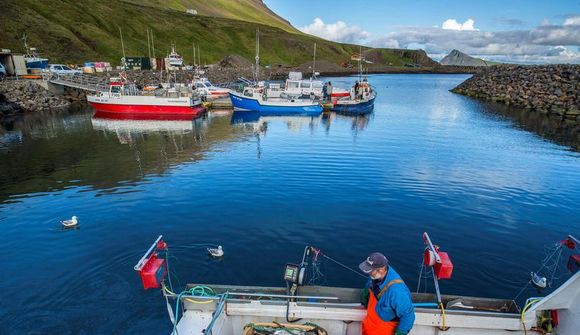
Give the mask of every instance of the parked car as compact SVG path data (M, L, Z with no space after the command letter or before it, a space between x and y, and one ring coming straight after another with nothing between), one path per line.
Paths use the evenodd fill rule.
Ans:
M73 69L65 65L61 64L51 64L47 70L47 72L49 72L61 75L65 74L68 75L81 74L82 72L81 70Z
M0 64L0 78L2 78L6 76L7 74L6 70L3 64L1 62Z

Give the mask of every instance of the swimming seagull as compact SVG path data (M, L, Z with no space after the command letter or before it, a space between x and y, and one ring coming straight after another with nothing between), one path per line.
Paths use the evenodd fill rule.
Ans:
M211 256L216 257L222 257L224 254L224 252L221 245L219 245L218 248L207 248L207 250Z
M60 221L62 222L60 223L65 227L73 227L78 225L78 221L77 216L71 216L73 217L69 220Z
M546 277L542 277L538 274L534 272L531 272L531 280L532 284L538 288L538 289L542 289L546 288L547 285L547 281Z

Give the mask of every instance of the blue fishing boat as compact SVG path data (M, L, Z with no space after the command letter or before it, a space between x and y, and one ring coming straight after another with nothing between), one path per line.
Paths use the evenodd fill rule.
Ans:
M25 63L27 69L44 69L48 68L49 64L49 60L47 58L43 58L38 55L36 48L32 48L27 45L26 35L23 36L24 45L26 52L24 56Z
M318 115L322 113L323 109L314 94L306 98L291 96L277 83L266 83L259 81L259 29L256 32L256 62L255 67L254 82L247 81L248 86L245 87L241 93L235 92L229 92L234 111L251 111L258 112L264 115Z
M229 93L232 103L234 111L254 111L262 114L275 115L317 115L321 113L323 109L318 101L309 99L296 99L280 95L268 97L269 90L265 88L246 87L242 93L234 92Z

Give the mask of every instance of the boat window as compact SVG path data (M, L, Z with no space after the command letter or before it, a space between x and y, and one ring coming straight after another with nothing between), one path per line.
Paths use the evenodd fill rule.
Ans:
M316 89L316 88L321 89L323 86L322 82L313 82L312 87Z
M299 88L299 83L297 82L289 82L288 84L288 88L291 89L295 89Z
M306 81L302 81L300 86L302 87L300 88L310 88L310 82Z
M62 66L62 69L65 70L73 70L67 66Z
M199 82L195 84L196 88L205 88L205 85L203 83L199 83Z
M111 86L111 92L114 93L120 93L121 91L121 87L119 86Z

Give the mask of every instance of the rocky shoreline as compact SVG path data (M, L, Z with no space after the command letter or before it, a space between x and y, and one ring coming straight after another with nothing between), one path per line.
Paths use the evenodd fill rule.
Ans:
M494 66L483 69L451 91L453 92L477 98L501 103L545 114L554 119L580 124L580 65L552 65L530 66Z
M0 119L6 118L12 116L22 113L47 111L52 110L65 110L70 108L72 102L80 99L80 97L76 98L71 95L58 95L51 92L35 81L29 80L5 80L0 82Z

